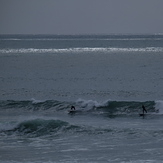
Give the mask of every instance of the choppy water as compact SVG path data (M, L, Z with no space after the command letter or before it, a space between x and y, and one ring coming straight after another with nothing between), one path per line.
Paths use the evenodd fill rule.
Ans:
M104 35L100 36L96 35L75 36L49 35L0 35L0 102L0 162L7 163L38 163L43 162L47 163L56 162L141 162L163 162L163 138L162 118L163 112L163 91L162 87L163 79L163 35ZM139 115L142 111L141 105L145 105L148 113L143 117ZM76 108L76 114L67 114L73 104Z

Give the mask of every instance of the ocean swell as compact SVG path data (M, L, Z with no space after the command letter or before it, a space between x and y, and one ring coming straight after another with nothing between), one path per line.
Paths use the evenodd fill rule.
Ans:
M58 120L52 119L36 118L32 118L34 119L25 120L18 123L12 124L12 128L10 125L10 129L6 126L4 125L2 130L2 126L0 126L1 127L0 132L0 136L5 135L9 136L13 135L22 136L32 137L51 136L55 136L67 134L75 134L73 133L80 134L101 134L105 133L112 132L112 129L98 128L93 127L89 126L79 125L73 125L65 121Z
M49 135L57 135L57 134L78 128L80 127L73 125L71 125L67 122L59 120L52 119L34 118L32 119L26 120L12 124L12 128L11 126L9 130L7 127L5 129L5 124L3 127L4 129L1 128L0 134L15 135L15 134L20 136L23 135L35 137Z

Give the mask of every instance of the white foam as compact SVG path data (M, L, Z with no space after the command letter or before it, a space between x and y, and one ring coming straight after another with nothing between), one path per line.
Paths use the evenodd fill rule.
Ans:
M163 114L163 101L159 100L157 101L155 101L155 108L156 112L159 112L159 114Z
M32 53L71 53L69 52L73 53L90 52L103 52L107 53L112 52L163 52L163 47L153 47L137 48L121 48L107 47L109 48L101 47L95 47L93 48L86 47L82 48L69 48L57 49L53 48L49 49L42 49L30 48L24 49L26 48L16 49L2 49L1 48L0 53L4 54L17 53L15 54Z
M90 109L91 109L102 106L107 106L108 105L108 101L98 102L94 100L85 100L80 98L80 100L79 98L76 102L78 106L79 105L81 108L85 108L89 110Z
M46 101L47 100L42 101L44 100L37 100L33 98L31 100L33 104L41 103Z

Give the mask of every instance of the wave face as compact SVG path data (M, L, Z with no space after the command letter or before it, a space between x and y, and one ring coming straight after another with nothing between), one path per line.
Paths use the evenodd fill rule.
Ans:
M0 137L1 135L12 136L10 135L16 136L35 137L56 136L60 136L66 134L83 134L90 135L95 134L95 135L104 133L108 133L111 132L111 129L99 128L90 127L81 125L73 125L65 121L51 119L41 118L31 118L33 119L24 120L20 122L10 125L10 128L6 128L3 126L4 129L1 129L0 132Z
M22 121L15 124L12 124L12 126L10 126L10 129L5 129L1 130L1 134L12 135L17 134L15 135L22 136L20 135L25 136L34 137L52 135L57 135L60 133L65 133L71 130L79 128L79 127L74 125L70 125L69 123L64 121L51 119L37 118L33 118L31 119Z
M126 109L131 111L129 112L134 112L139 110L140 108L141 110L141 106L144 105L149 108L148 109L148 110L153 111L156 109L159 109L161 113L163 108L163 101L147 101L143 102L137 101L115 101L107 100L102 102L98 102L94 100L89 100L79 99L75 102L63 102L55 100L47 100L43 101L32 99L33 100L22 101L8 100L0 101L0 110L7 110L9 109L18 110L18 109L23 111L24 110L41 111L39 110L45 111L43 110L61 111L69 109L71 106L72 105L76 105L77 108L82 111L90 111L105 110L109 112L112 111L112 112L121 111L125 110Z

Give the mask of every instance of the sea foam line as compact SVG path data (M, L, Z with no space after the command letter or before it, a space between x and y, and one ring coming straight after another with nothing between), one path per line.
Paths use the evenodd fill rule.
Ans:
M68 52L74 53L91 52L106 52L104 53L111 52L163 52L163 47L154 47L138 48L110 48L112 47L108 48L98 47L93 48L85 47L83 48L69 48L57 49L53 48L49 49L40 49L30 48L24 49L26 48L16 49L2 49L1 48L0 53L4 54L5 52L5 54L14 53L20 54L23 53L70 53Z

